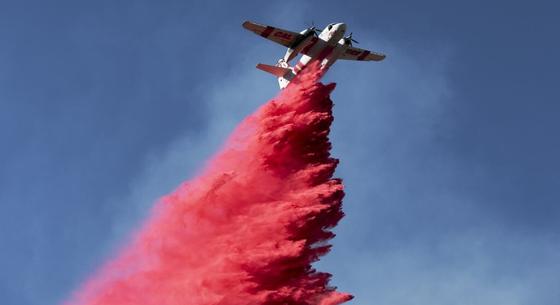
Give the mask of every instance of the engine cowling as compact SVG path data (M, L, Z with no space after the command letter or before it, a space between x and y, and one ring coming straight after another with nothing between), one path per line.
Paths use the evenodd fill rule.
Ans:
M283 59L287 62L291 61L292 59L296 57L307 44L316 34L315 30L312 27L301 32L300 33L302 36L293 43L288 49Z

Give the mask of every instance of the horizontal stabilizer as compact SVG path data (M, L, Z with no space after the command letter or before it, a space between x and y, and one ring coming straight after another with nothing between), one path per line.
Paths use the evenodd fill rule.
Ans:
M277 77L283 77L287 73L292 71L288 68L286 68L259 63L256 67L259 69L274 75Z

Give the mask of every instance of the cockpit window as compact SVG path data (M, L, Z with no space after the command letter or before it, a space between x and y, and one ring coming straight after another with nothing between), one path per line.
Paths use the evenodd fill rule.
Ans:
M333 24L329 24L328 26L328 30L331 30L333 26Z

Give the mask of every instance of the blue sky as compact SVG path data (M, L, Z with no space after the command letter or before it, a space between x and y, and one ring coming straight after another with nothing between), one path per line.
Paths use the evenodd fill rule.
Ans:
M558 304L560 275L560 165L558 72L560 68L557 12L560 6L552 1L290 1L267 3L260 1L227 2L205 1L1 1L0 8L0 303L16 305L58 304L110 255L115 248L144 217L155 200L195 173L242 118L278 92L275 79L253 68L256 62L274 63L285 50L240 28L245 19L300 30L314 21L316 25L344 21L361 46L389 54L382 63L337 62L325 79L339 83L332 97L336 104L332 138L335 155L342 160L337 174L346 180L345 210L347 215L338 228L334 249L317 267L334 273L333 284L356 295L355 304Z

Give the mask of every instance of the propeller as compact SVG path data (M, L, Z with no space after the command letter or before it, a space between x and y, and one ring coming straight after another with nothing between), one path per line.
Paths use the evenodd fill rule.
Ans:
M313 22L312 20L310 28L309 26L307 30L308 32L312 31L314 36L319 36L317 35L323 31L317 28L316 27L314 23L314 20Z
M352 38L353 33L351 32L348 36L344 37L345 43L351 45L352 45L352 41L353 42L357 44L359 44L359 42Z

